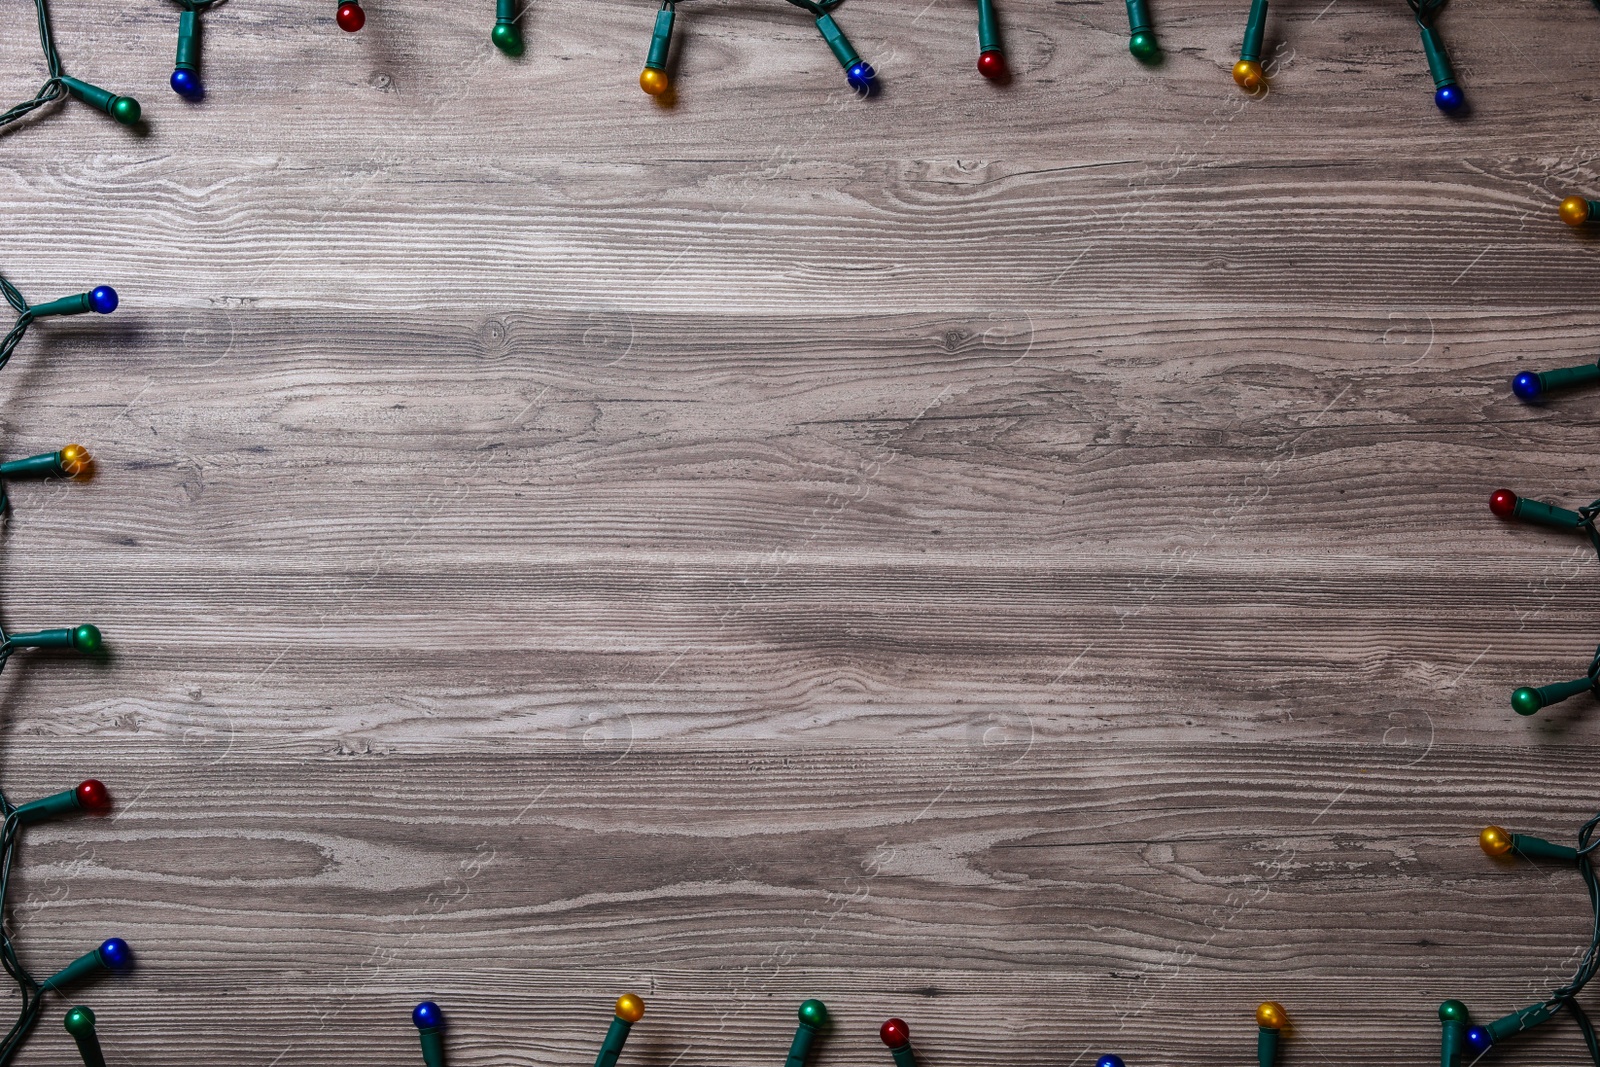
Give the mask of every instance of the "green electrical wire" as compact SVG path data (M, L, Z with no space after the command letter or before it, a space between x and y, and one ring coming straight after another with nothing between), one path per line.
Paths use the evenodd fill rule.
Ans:
M844 0L793 0L787 0L787 2L806 10L815 16L819 17L826 14Z
M104 112L121 124L131 126L139 121L142 112L136 99L117 95L92 84L65 75L59 52L54 43L46 0L35 0L36 16L41 47L45 57L48 74L47 79L33 98L17 105L0 115L0 131L24 119L35 111L67 96L72 96Z
M45 58L49 76L34 98L17 105L0 115L0 130L21 120L34 111L66 96L66 91L61 79L64 75L61 60L53 39L45 0L35 0L38 29L41 45Z

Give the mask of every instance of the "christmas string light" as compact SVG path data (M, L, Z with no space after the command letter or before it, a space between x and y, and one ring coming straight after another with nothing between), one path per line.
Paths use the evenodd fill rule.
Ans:
M1589 944L1571 979L1536 1004L1512 1012L1484 1025L1474 1025L1466 1005L1458 1000L1446 1000L1438 1009L1441 1022L1441 1067L1469 1067L1507 1039L1542 1024L1564 1009L1578 1024L1593 1063L1600 1067L1600 1042L1590 1020L1575 998L1600 969L1600 887L1590 857L1597 843L1592 841L1600 816L1596 815L1583 825L1578 834L1576 847L1562 846L1537 837L1512 833L1498 826L1487 826L1479 835L1479 845L1486 854L1497 859L1517 855L1529 861L1542 860L1575 865L1589 895L1592 915Z
M223 0L174 0L180 7L179 27L176 57L173 72L170 79L170 86L177 95L191 101L198 101L203 97L204 91L199 74L199 14Z
M141 113L140 105L134 98L120 96L87 82L66 76L59 53L54 43L46 0L35 0L38 33L48 72L47 79L33 98L15 106L0 115L0 129L20 121L38 109L69 95L109 115L122 125L131 126L139 121Z
M1459 109L1465 102L1442 42L1433 24L1448 0L1406 0L1416 18L1426 59L1435 84L1435 104L1441 110L1448 113ZM1266 84L1266 78L1261 59L1263 49L1268 0L1252 0L1239 60L1233 67L1233 79L1242 88L1252 92ZM1134 0L1129 0L1131 19Z
M426 1001L415 1006L412 1017L413 1023L418 1030L424 1064L428 1067L444 1067L445 1063L443 1048L443 1014L436 1002Z
M1125 0L1130 25L1129 51L1134 57L1142 62L1152 63L1160 59L1160 50L1154 33L1152 20L1148 8L1147 0ZM1257 48L1257 58L1259 58L1259 42Z
M639 79L641 88L646 94L657 97L664 97L670 90L670 79L666 70L676 13L676 0L663 0L657 13L647 58Z
M1454 72L1440 38L1433 24L1448 0L1406 0L1416 17L1427 64L1435 85L1435 104L1442 111L1450 114L1460 109L1464 102L1464 97L1456 81Z
M979 55L977 63L980 74L990 81L1004 81L1010 76L999 34L998 23L993 0L978 0L978 23Z
M65 1028L76 1044L80 1055L86 1067L107 1067L96 1033L94 1012L85 1006L76 1006L65 1015L64 1024Z
M1498 489L1491 495L1489 505L1491 512L1501 519L1523 521L1565 531L1579 531L1585 533L1600 558L1600 532L1596 531L1595 518L1600 515L1600 500L1574 511L1539 501L1523 498L1507 489ZM1586 691L1600 695L1600 650L1596 651L1585 677L1538 687L1519 687L1511 695L1511 706L1519 715L1530 716L1544 708Z
M41 1015L44 995L74 985L102 972L126 969L132 962L129 946L119 938L110 938L40 982L19 961L10 924L0 924L0 964L17 985L20 999L17 1018L0 1044L0 1067L11 1063ZM89 778L73 788L16 806L0 791L0 914L4 914L15 857L24 829L43 820L80 813L105 814L113 803L109 792L101 781ZM108 286L30 307L14 286L0 277L0 291L19 317L0 345L0 366L6 365L33 321L51 316L113 311L118 303L116 293ZM26 632L9 632L0 623L0 672L16 653L25 649L59 649L92 655L102 651L102 633L91 624ZM87 450L71 444L58 451L0 464L0 479L27 476L83 476L93 466ZM93 1014L86 1009L76 1009L68 1016L68 1029L78 1041L86 1062L97 1062L88 1057L99 1049L93 1035ZM7 499L0 483L0 506Z
M525 49L525 43L516 20L516 8L517 0L496 0L496 21L491 33L491 42L505 55L513 57L522 55Z
M861 96L871 95L877 91L876 73L870 64L863 61L830 13L843 0L787 0L792 4L805 10L815 16L817 28L845 72L848 84Z
M336 9L336 23L341 30L350 33L359 32L365 24L365 13L358 0L341 0Z

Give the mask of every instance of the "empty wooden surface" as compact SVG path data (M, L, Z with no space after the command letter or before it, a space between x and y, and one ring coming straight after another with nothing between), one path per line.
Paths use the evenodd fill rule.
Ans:
M805 996L835 1012L817 1067L888 1062L876 1024L906 1017L927 1067L1070 1067L1115 1050L1133 1067L1254 1063L1254 1003L1279 998L1297 1023L1282 1066L1433 1062L1438 1000L1458 995L1486 1019L1533 1002L1570 973L1589 918L1575 874L1487 860L1473 842L1485 821L1567 841L1596 806L1594 702L1582 697L1526 721L1508 712L1510 688L1580 675L1600 637L1593 552L1577 539L1492 520L1484 501L1498 485L1574 507L1600 495L1596 394L1532 410L1509 396L1512 373L1595 359L1596 240L1556 221L1562 195L1595 193L1600 14L1585 3L1457 4L1440 19L1473 111L1455 122L1436 113L1414 23L1400 0L1274 5L1272 92L1247 98L1230 81L1246 4L1153 2L1167 62L1152 71L1129 58L1121 3L1003 0L1011 85L978 78L971 2L852 0L838 16L886 89L858 102L803 13L775 0L696 0L680 8L670 109L637 91L654 3L540 0L524 16L528 55L512 62L489 47L490 4L371 0L362 34L338 33L329 3L234 0L203 16L206 102L187 106L167 91L176 6L54 0L67 72L142 99L149 122L132 134L74 103L0 138L1 271L35 301L109 282L124 298L116 316L41 323L0 378L6 457L84 441L100 459L89 484L16 484L0 562L5 623L18 629L95 620L115 650L105 662L18 656L0 680L4 789L19 800L101 776L119 799L114 818L49 824L28 835L10 920L37 971L120 933L140 954L135 974L86 989L112 1064L417 1064L410 1005L431 997L446 1007L453 1065L588 1063L623 990L650 1004L623 1057L628 1067L777 1065ZM14 2L0 40L7 103L43 78L27 3ZM1505 1064L1585 1063L1576 1028L1562 1020L1499 1056ZM74 1063L55 1002L22 1063Z

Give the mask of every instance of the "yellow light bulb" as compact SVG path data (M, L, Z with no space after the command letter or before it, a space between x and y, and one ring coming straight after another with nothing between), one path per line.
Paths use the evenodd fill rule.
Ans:
M617 1000L615 1008L615 1015L626 1022L635 1023L641 1019L645 1011L645 1006L643 1000L635 994L628 993L622 996Z
M1271 1030L1282 1030L1287 1024L1287 1013L1280 1003L1268 1001L1259 1005L1256 1011L1256 1020L1259 1027Z
M1264 73L1259 61L1241 60L1233 67L1233 77L1237 84L1244 89L1253 91L1264 83Z
M652 67L645 67L640 76L640 85L644 92L652 96L658 97L663 95L670 89L670 81L665 71Z
M1491 856L1502 856L1510 852L1513 846L1512 835L1502 828L1498 826L1491 825L1483 829L1480 834L1479 841L1480 846L1485 853Z
M86 448L77 444L70 444L63 447L59 452L59 462L63 472L70 477L78 477L88 472L92 465L92 457Z
M1562 220L1571 227L1581 227L1588 221L1590 211L1588 202L1585 198L1577 196L1571 196L1564 199L1559 206L1559 214Z

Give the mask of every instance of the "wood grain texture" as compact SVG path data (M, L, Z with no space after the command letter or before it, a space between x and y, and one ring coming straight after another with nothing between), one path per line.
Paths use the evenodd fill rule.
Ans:
M1572 872L1490 862L1472 843L1485 821L1565 839L1595 807L1593 701L1514 719L1509 689L1581 674L1599 637L1591 549L1559 534L1495 522L1484 505L1496 486L1573 506L1600 496L1594 397L1526 409L1508 395L1513 372L1593 360L1598 243L1556 221L1562 195L1600 192L1593 99L1600 15L1584 4L1455 5L1440 21L1473 109L1464 122L1437 115L1414 26L1400 1L1273 6L1274 90L1253 100L1231 85L1244 4L1153 4L1167 62L1151 71L1128 58L1122 4L1002 0L1011 85L978 79L971 3L848 3L839 19L886 84L879 100L856 102L804 14L774 0L696 0L680 10L670 109L637 91L652 3L540 0L525 17L529 54L513 63L491 50L486 6L371 0L363 34L338 34L329 4L234 0L204 16L206 102L185 106L164 89L177 17L169 5L54 2L67 72L142 98L150 122L135 135L72 105L0 138L5 275L38 300L104 281L124 296L115 317L39 324L0 380L0 428L7 457L83 440L100 458L90 483L13 485L0 577L8 626L99 622L115 649L105 662L20 656L0 680L1 782L18 799L99 775L120 800L116 816L30 832L11 918L38 970L118 932L140 953L134 975L87 991L113 1064L418 1063L410 1005L444 1003L453 1065L587 1063L622 990L650 1003L624 1054L629 1067L778 1063L801 998L823 996L837 1019L816 1064L889 1063L874 1030L890 1014L910 1020L925 1067L1086 1064L1112 1050L1136 1067L1253 1063L1253 1004L1279 998L1297 1022L1282 1067L1432 1061L1438 1000L1459 995L1487 1018L1530 1003L1568 975L1587 920ZM43 76L24 19L0 33L0 72L18 100ZM1585 1062L1576 1032L1560 1022L1500 1058L1555 1067ZM70 1061L55 1009L21 1062Z

